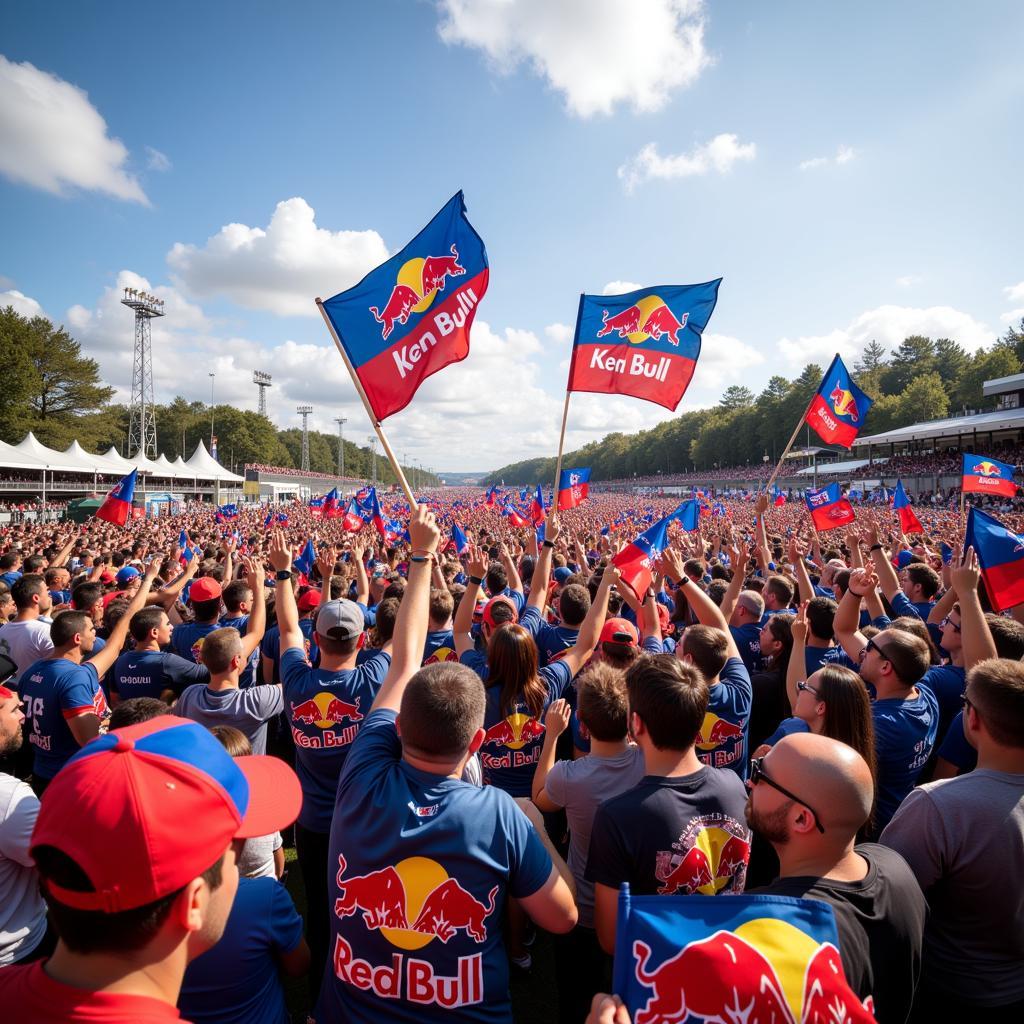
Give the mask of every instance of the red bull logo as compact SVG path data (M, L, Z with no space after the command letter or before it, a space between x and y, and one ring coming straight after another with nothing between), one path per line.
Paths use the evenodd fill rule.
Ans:
M854 423L858 423L858 408L854 397L851 391L841 388L838 380L829 397L833 410L837 415L848 418Z
M190 651L193 661L197 664L202 664L201 653L205 637L199 637L191 646Z
M431 858L413 857L365 874L346 877L347 861L340 854L334 910L338 919L359 918L367 929L377 931L392 945L403 951L421 950L436 939L444 944L460 936L481 945L488 938L487 919L494 913L499 886L491 888L485 901L479 900ZM437 974L429 961L396 953L388 964L376 966L355 956L351 944L340 933L336 938L332 966L340 981L387 998L404 998L414 1003L438 1005L451 1008L483 1001L482 953L459 957L457 975L448 977Z
M709 711L705 715L696 744L698 755L701 761L714 767L723 767L736 761L742 754L744 733L740 725L726 720Z
M719 931L707 938L689 943L675 955L652 968L652 949L640 939L632 943L636 981L653 992L634 1016L635 1024L682 1024L687 1021L743 1021L747 1024L800 1024L826 1021L861 1024L874 1021L870 997L863 1005L845 979L838 950L829 943L820 943L794 925L775 918L759 918L742 924L733 931Z
M289 707L293 738L298 746L311 749L316 748L342 746L352 741L358 730L358 724L363 718L358 703L350 702L336 696L329 691L321 691L311 698L297 704L289 701ZM309 735L302 727L314 726L323 731L321 735ZM336 729L345 723L349 723L343 729Z
M542 722L525 714L517 712L501 720L486 731L483 746L491 745L506 748L500 753L491 753L481 750L481 763L485 770L501 769L524 766L536 763L541 749L536 743L531 751L521 749L544 735L545 728Z
M972 474L988 477L1001 475L998 467L989 461L983 460L975 465L972 470Z
M423 662L423 666L457 660L457 654L453 649L445 646L437 649Z
M750 833L742 824L724 815L709 815L693 820L670 851L657 851L655 865L655 876L661 884L656 892L660 895L687 894L715 895L721 892L743 892L750 852Z
M681 319L677 319L662 299L655 294L642 297L638 302L617 314L610 317L607 310L603 311L602 321L603 325L595 337L601 338L618 331L618 337L636 345L641 344L651 337L656 341L663 338L677 348L679 344L678 332L686 327L689 314L684 312Z
M457 247L451 244L451 255L419 257L406 261L399 270L396 283L388 300L382 310L375 306L370 306L369 311L377 322L382 325L382 338L386 340L393 331L395 323L406 324L411 314L424 312L432 305L437 293L444 290L447 278L465 275L465 268L459 264Z

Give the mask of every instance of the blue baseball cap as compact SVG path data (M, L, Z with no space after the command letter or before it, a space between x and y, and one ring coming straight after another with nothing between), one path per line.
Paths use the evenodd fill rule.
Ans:
M130 566L125 566L118 571L115 577L116 582L120 584L127 583L141 575L138 569Z

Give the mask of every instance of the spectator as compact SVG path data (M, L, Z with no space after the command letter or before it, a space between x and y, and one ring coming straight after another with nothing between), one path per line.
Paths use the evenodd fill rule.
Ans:
M0 626L0 652L8 656L22 672L36 661L49 657L54 647L50 635L52 598L41 575L27 574L19 577L12 586L11 593L16 609L14 620Z
M781 615L768 616L761 628L760 635L760 647L766 667L761 671L751 676L752 699L749 729L749 749L756 750L789 713L790 707L786 692L786 677L790 661L793 644L792 629L793 615Z

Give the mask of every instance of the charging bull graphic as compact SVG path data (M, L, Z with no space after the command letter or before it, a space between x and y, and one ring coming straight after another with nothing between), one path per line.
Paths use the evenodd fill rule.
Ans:
M444 290L447 278L465 275L465 268L458 263L459 257L456 245L451 244L451 256L430 256L408 260L399 271L398 279L382 311L376 306L367 307L375 320L382 325L382 339L386 340L392 332L396 321L403 325L407 322L411 313L424 311L432 302L437 292Z
M724 815L707 815L692 821L671 850L657 852L654 873L661 884L657 891L658 895L690 895L694 894L713 895L720 892L743 892L750 853L750 833L742 824Z
M684 312L681 319L677 319L667 305L657 295L650 295L612 316L604 309L602 317L602 327L595 336L600 339L617 331L620 338L639 345L649 337L657 341L664 337L672 345L678 348L679 342L678 332L686 326L689 314Z
M838 381L830 394L830 400L833 410L837 415L847 417L854 423L858 423L858 409L856 401L851 391L842 388Z

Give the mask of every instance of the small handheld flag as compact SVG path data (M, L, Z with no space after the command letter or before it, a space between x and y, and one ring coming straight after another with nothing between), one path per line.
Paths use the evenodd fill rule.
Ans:
M310 575L315 564L316 558L316 553L312 539L308 539L299 556L294 559L294 568L306 577Z
M343 529L349 532L358 532L364 524L363 518L359 513L359 509L356 501L354 498L350 501L342 520L342 525Z
M339 497L337 488L333 488L324 496L321 511L322 518L327 519L334 518L341 514L339 507Z
M95 514L97 518L123 527L131 515L137 476L137 469L133 469L109 492Z
M816 530L822 532L843 526L855 520L854 510L848 499L842 496L839 483L835 482L817 490L810 489L806 491L805 500Z
M1013 479L1014 467L995 459L964 453L962 465L962 490L964 494L969 493L992 494L1011 498L1016 495L1017 487Z
M901 480L897 480L893 503L893 507L898 513L903 534L923 532L923 528L912 508L910 500L906 493Z
M590 468L580 468L561 471L558 484L557 509L562 510L575 508L588 498L589 490Z
M650 401L674 411L691 381L700 352L702 334L714 310L721 278L703 284L654 286L618 295L581 295L568 381L567 390L626 395Z
M464 532L458 524L453 524L451 534L455 547L456 553L460 555L465 551L468 546L468 541Z
M867 413L874 402L854 382L838 353L825 375L818 391L810 403L805 420L825 443L836 444L849 449L864 423Z
M696 531L699 527L700 503L696 500L692 499L682 503L668 518L677 520L681 525L683 529L689 532Z
M541 486L537 485L535 495L530 507L530 511L531 519L534 525L538 526L545 522L546 516L546 512L543 492Z
M617 554L610 562L620 570L622 583L629 587L640 600L650 586L659 559L667 544L667 529L673 517L669 516L659 521L650 527Z
M478 306L487 290L489 275L487 255L482 240L467 219L463 193L458 192L404 248L349 289L319 304L366 397L367 404L378 422L406 407L424 380L451 363L463 360L469 352L471 326Z
M1024 535L1014 534L996 518L972 506L968 516L964 547L972 546L977 555L983 579L993 608L997 611L1002 611L1024 603Z

